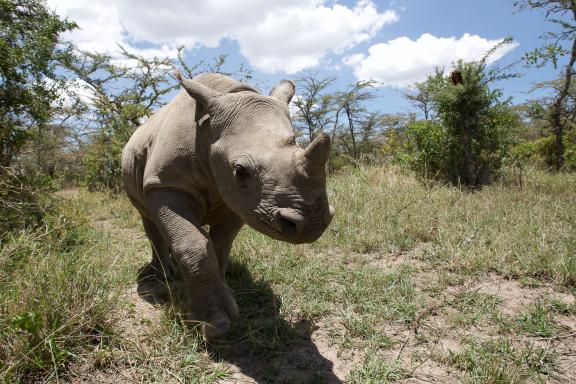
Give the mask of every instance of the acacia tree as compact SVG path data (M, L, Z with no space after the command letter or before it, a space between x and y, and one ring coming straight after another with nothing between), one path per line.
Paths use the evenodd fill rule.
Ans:
M414 84L414 88L407 91L403 94L406 99L410 101L414 106L422 112L425 121L429 121L433 114L432 91L428 82L418 82Z
M342 110L347 120L347 130L352 146L349 150L353 158L357 158L359 154L357 146L356 134L361 125L361 122L367 111L365 104L366 101L374 99L376 97L373 92L374 81L359 81L349 86L345 91L339 92L336 97L337 103L340 110Z
M60 18L46 7L45 2L38 0L0 0L0 166L9 166L21 149L33 136L33 132L44 125L50 120L56 102L65 84L65 79L57 70L63 63L67 63L72 56L71 47L60 42L60 34L76 27L74 23Z
M120 189L120 156L123 146L137 127L157 109L165 103L162 97L177 87L169 78L173 63L167 58L158 58L148 59L122 49L124 59L120 65L111 56L87 52L78 52L76 58L68 67L79 81L75 85L84 89L84 93L90 95L88 100L78 100L78 112L73 122L88 135L87 140L90 144L83 155L87 182L89 188Z
M546 32L542 37L550 42L543 46L527 53L524 59L528 64L542 66L551 61L555 68L560 57L568 55L568 62L563 70L563 79L551 104L550 113L550 120L554 130L555 140L555 165L557 170L562 169L564 162L564 143L563 139L567 122L566 117L565 102L570 90L576 59L576 0L522 0L514 2L514 6L520 10L528 9L543 10L547 20L559 27L559 31ZM569 48L565 49L562 44L564 42L569 43Z
M380 146L378 136L381 132L384 124L389 122L389 117L384 115L379 111L368 111L359 119L360 126L360 130L359 134L360 138L359 145L359 152L363 154L374 154Z
M309 141L311 142L317 133L325 131L329 125L333 122L337 125L340 112L334 113L334 95L329 92L329 88L332 86L336 79L331 77L325 78L318 77L318 73L308 73L296 78L296 83L298 91L298 95L294 99L293 104L296 109L296 114L294 117L297 127L307 131Z
M109 55L87 52L78 52L76 59L67 66L79 81L75 85L85 89L90 96L88 101L82 101L77 93L75 99L79 107L72 122L89 136L82 155L86 172L85 177L88 187L95 189L119 190L121 186L121 151L132 134L146 119L167 102L166 96L177 88L177 83L170 78L173 68L178 66L191 78L202 72L217 72L244 80L251 79L251 71L241 66L237 71L225 72L226 55L219 56L212 62L200 62L193 66L188 66L183 59L183 47L179 48L177 59L163 58L149 58L129 52L121 46L122 58L121 62Z

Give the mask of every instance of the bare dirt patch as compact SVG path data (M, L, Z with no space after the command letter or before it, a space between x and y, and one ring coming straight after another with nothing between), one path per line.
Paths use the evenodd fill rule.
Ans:
M330 384L344 383L349 373L359 362L359 355L351 354L351 350L345 351L339 349L337 345L330 340L330 336L326 329L317 327L308 321L302 320L290 325L297 329L295 336L284 345L264 353L258 350L254 350L254 345L247 341L240 341L219 349L219 357L228 363L230 376L219 381L219 384L248 383L306 384L318 382Z
M474 288L482 293L494 295L500 298L502 302L500 306L501 310L504 314L509 316L516 315L524 310L528 306L538 300L545 297L554 298L568 304L574 304L575 300L574 296L569 294L558 292L552 286L528 287L524 286L519 282L515 280L509 280L497 275L490 275Z
M329 334L325 329L319 328L312 335L312 340L316 346L319 354L332 363L332 371L336 378L344 382L352 370L360 364L363 357L364 357L362 353L353 349L347 351L339 350L337 345L332 341Z
M402 251L394 252L384 255L378 255L377 258L369 263L372 266L385 269L390 269L401 266L409 266L416 269L420 269L425 268L426 264L422 260L423 256L432 249L432 243L425 243L418 243L414 248L409 251L405 252Z

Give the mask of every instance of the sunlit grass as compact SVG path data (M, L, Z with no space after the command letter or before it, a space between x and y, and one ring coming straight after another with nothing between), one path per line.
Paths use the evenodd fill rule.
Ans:
M0 254L0 379L5 382L73 378L80 361L98 374L126 368L132 380L214 382L231 375L230 363L239 362L230 348L241 343L243 352L266 364L257 377L264 382L277 380L285 367L276 362L296 340L308 340L316 328L321 327L339 354L350 350L362 358L354 363L347 380L351 382L388 382L414 376L409 362L422 360L422 351L435 347L435 329L423 326L429 319L440 316L440 325L456 339L471 330L486 337L487 341L475 341L472 333L457 352L429 357L460 372L462 380L473 382L516 382L550 375L557 363L554 349L527 349L523 343L512 343L507 338L552 337L568 330L558 323L557 316L573 316L575 305L555 298L543 298L513 315L502 315L503 299L474 289L474 285L491 275L527 282L526 290L548 285L566 293L576 289L576 175L527 172L524 188L499 184L474 192L439 184L424 184L397 167L361 168L329 178L329 197L337 212L325 235L314 244L295 246L273 240L245 227L234 244L228 278L241 310L227 339L209 346L193 331L180 324L176 310L167 305L158 319L141 324L145 339L136 342L117 323L131 310L121 294L134 285L138 269L150 260L149 247L136 212L125 197L80 191L77 197L63 201L62 211L49 218L44 228L14 234L3 242ZM417 336L414 332L398 360L394 358L414 327L422 328ZM324 380L322 372L313 372L316 383ZM392 258L404 258L403 262L387 264Z

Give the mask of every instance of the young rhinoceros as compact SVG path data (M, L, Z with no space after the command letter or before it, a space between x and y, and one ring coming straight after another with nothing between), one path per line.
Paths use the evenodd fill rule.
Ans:
M273 238L297 244L311 242L319 238L330 223L334 212L327 199L325 166L330 152L329 135L321 134L303 150L297 146L289 117L288 104L294 94L294 83L284 80L267 96L260 95L251 87L219 74L203 74L190 81L176 71L176 76L185 89L138 128L124 148L122 160L124 186L130 199L141 215L145 231L152 244L152 261L148 269L161 277L180 273L185 285L189 317L204 323L202 329L207 338L219 337L229 330L231 320L238 312L237 305L225 281L227 258L234 239L244 223ZM204 224L210 226L207 233L203 228Z

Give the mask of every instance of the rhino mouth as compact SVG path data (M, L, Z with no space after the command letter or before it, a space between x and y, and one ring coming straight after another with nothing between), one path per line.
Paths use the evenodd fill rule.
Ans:
M305 242L299 239L295 232L287 232L279 229L277 224L274 222L269 222L262 218L257 218L261 228L254 228L259 231L274 239L291 243L296 244L301 244Z
M261 224L263 225L266 232L272 234L270 235L275 235L275 237L280 237L283 239L285 238L285 234L277 228L276 227L273 223L259 217L258 219Z
M281 217L278 217L272 221L269 221L264 218L257 218L261 228L254 228L268 236L277 240L288 242L294 244L301 244L308 243L317 239L321 234L316 234L306 231L300 231L294 222L285 219Z

